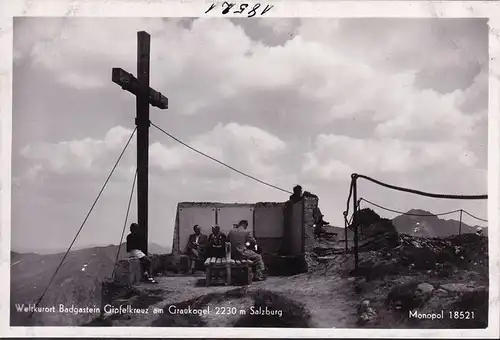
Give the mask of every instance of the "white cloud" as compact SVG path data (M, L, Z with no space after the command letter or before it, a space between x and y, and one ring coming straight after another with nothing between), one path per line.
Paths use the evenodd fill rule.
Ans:
M269 133L256 127L232 123L224 125L218 124L209 132L196 136L185 142L192 147L207 155L227 164L255 176L276 176L281 170L280 165L274 163L274 158L285 154L288 150L285 142ZM229 176L229 170L207 158L200 155L182 145L176 144L174 146L168 147L160 143L154 143L151 147L150 155L152 164L163 170L170 171L178 171L185 175L192 174L206 178L213 176Z
M54 40L47 54L46 38L35 42L31 50L34 62L51 70L59 81L79 89L110 86L109 73L112 66L135 70L135 33L139 27L147 28L152 35L152 84L166 92L175 93L175 100L170 101L174 112L189 114L201 114L221 101L238 101L244 93L256 91L286 91L291 96L297 96L318 103L321 109L309 112L305 119L316 121L319 126L332 122L339 118L357 118L371 120L379 124L375 132L379 136L402 138L408 133L417 139L425 131L433 130L436 138L446 139L449 135L467 137L478 120L461 112L464 96L475 96L473 92L467 94L460 91L444 95L433 90L417 88L415 77L423 62L412 56L418 49L413 42L423 40L427 50L418 54L430 58L426 66L441 67L440 60L446 59L449 64L460 64L456 51L449 52L450 46L442 47L443 53L426 53L439 48L434 34L447 35L438 24L420 25L407 24L404 30L392 30L374 29L380 34L386 34L384 41L370 41L362 37L361 32L367 32L362 25L356 26L345 20L303 20L294 37L281 46L268 46L250 39L241 28L228 20L210 19L195 20L189 28L181 25L179 20L137 19L122 21L115 19L95 21L79 19L65 23L64 34L56 33L61 24L53 24L46 30L39 29ZM404 57L397 57L406 68L395 73L393 69L380 67L379 61L385 58L387 53L395 53ZM282 32L292 26L293 20L259 20L260 25L272 25ZM353 27L354 36L361 41L347 39L344 26ZM370 52L353 58L352 49L361 49ZM98 31L97 36L88 33Z
M277 137L258 128L234 123L224 125L218 124L210 131L195 137L187 141L190 146L220 161L257 175L271 175L277 173L280 169L273 161L273 157L281 155L286 151L286 144ZM58 174L81 173L101 173L108 170L110 164L121 151L133 131L120 126L116 126L108 131L105 137L101 140L90 139L66 141L53 144L38 144L25 146L22 151L22 156L37 162L35 166L28 170L28 178L34 178L43 170ZM179 172L183 177L193 173L202 178L208 178L212 175L218 174L222 175L227 174L227 170L220 165L194 152L183 145L175 144L169 147L155 141L150 147L150 164L160 170ZM127 152L126 162L131 165L135 160L132 152ZM129 166L126 171L130 173L134 168ZM131 142L135 143L135 136Z
M27 145L21 150L21 155L36 162L35 166L28 170L28 178L34 178L43 170L59 174L80 173L99 174L105 169L110 171L109 163L117 159L126 142L131 135L132 131L120 126L116 126L108 131L103 140L97 140L89 138L79 140L65 141L53 144L47 143L40 143Z
M306 161L302 169L307 174L318 180L334 181L347 178L350 174L355 172L375 175L382 173L390 174L394 173L411 175L413 173L435 169L443 170L443 168L450 165L456 167L458 163L464 170L476 166L477 159L464 143L457 140L446 142L427 142L403 141L395 139L360 139L331 134L329 135L321 135L317 137L314 149L306 154Z
M13 206L24 205L37 216L36 221L21 213L12 217L20 235L42 220L53 226L66 226L86 209L131 133L127 128L134 110L133 99L110 81L111 67L121 67L134 74L136 66L136 32L143 29L151 33L151 85L169 97L169 110L152 118L159 126L168 126L175 135L192 146L253 176L286 189L298 184L320 196L326 219L342 225L342 216L351 172L358 172L399 185L440 192L481 193L486 190L484 149L487 142L487 69L481 69L487 59L487 33L471 24L414 20L363 19L341 20L256 20L244 25L223 19L168 20L150 19L24 19L15 32L15 101L13 155L17 180L21 191L13 190ZM152 127L150 148L151 232L170 243L176 203L183 200L194 201L250 202L287 200L287 194L254 182L160 135ZM95 214L95 233L119 224L136 163L134 138L118 170L123 179L103 195L101 213ZM367 197L398 209L421 207L433 211L458 209L457 202L418 201L414 198L400 199L397 193L385 195L377 188L366 193ZM62 216L56 207L72 201ZM483 207L478 205L473 208L481 216ZM77 131L79 137L71 137L69 131Z

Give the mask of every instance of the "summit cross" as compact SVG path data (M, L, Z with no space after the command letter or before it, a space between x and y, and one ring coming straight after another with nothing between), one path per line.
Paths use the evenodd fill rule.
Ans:
M147 255L148 253L148 180L149 148L149 129L150 125L149 112L149 105L162 109L168 109L168 99L159 92L151 88L149 84L150 80L150 36L147 32L141 31L137 33L137 78L120 68L112 68L112 81L117 84L123 89L135 95L136 99L136 115L135 122L137 129L137 204L138 224L143 233L144 244L141 250Z

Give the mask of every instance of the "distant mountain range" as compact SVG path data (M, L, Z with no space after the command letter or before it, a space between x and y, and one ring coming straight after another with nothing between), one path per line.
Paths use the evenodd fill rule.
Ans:
M37 249L33 248L17 248L11 250L17 253L24 253L26 254L31 253L43 255L52 254L56 254L65 253L67 250L67 248L58 248L54 249L40 248ZM155 254L163 254L170 253L171 248L163 246L153 242L150 242L148 252ZM83 247L75 247L70 251L75 251L85 249L94 248L107 247L118 246L116 245L101 245L96 244L92 245L88 245ZM122 244L125 246L125 243Z
M40 306L49 306L63 304L69 307L73 305L80 307L100 306L101 298L101 283L107 278L111 277L118 249L117 244L107 246L98 246L75 250L71 251L60 269ZM33 319L28 318L29 314L16 312L15 304L33 304L40 297L60 262L66 250L65 249L55 254L38 254L34 251L27 253L11 252L11 326L47 325L65 325L69 326L84 324L97 316L88 314L64 315L56 313L36 313ZM410 210L408 213L432 216L416 216L400 215L393 219L393 223L399 233L425 237L443 237L458 234L459 222L455 220L445 220L422 210ZM151 242L149 248L150 253L162 254L169 253L170 249ZM344 228L331 226L327 231L338 233L339 239L344 239ZM476 227L462 223L462 233L476 233ZM124 243L117 259L128 257ZM353 240L352 231L348 229L348 240ZM483 233L487 236L487 228L483 228Z
M95 306L100 307L101 299L101 282L112 276L118 249L118 245L100 246L71 251L68 255L39 306L50 306L62 304L68 307L72 305L79 307ZM89 321L98 315L83 314L71 315L63 315L56 313L35 313L32 319L28 318L29 313L21 313L16 311L16 304L22 304L26 305L35 303L47 286L56 269L59 265L65 252L54 254L20 253L11 251L11 326L46 325L78 325ZM151 243L148 248L150 253L164 254L171 251L167 248ZM125 242L120 249L119 260L127 257Z
M462 222L460 227L460 221L452 219L445 220L438 217L427 211L416 209L412 209L406 213L411 215L402 215L398 216L392 220L393 224L399 233L423 237L447 237L453 235L462 234L471 233L475 233L479 226L471 226ZM488 228L482 227L483 235L488 236ZM429 215L427 216L414 216L412 215Z
M459 234L459 229L462 234L467 233L475 233L479 226L477 225L473 226L467 225L463 221L460 228L460 222L453 219L446 220L438 217L427 211L416 209L412 209L406 213L411 215L400 215L391 220L398 233L421 237L446 237ZM330 226L327 230L332 233L337 233L339 239L344 239L345 228L341 227ZM488 227L482 227L483 233L484 236L488 236ZM353 232L348 229L348 240L353 238ZM414 215L426 215L428 216L412 216Z

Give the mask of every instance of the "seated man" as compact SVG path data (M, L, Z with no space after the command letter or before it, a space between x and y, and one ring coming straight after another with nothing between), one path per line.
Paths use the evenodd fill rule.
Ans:
M131 258L138 258L140 262L142 275L143 275L143 280L151 283L155 283L155 280L150 276L152 263L148 256L141 250L143 238L140 232L139 225L136 223L132 223L130 227L130 233L126 239L126 249L129 254Z
M243 220L236 224L235 224L233 229L228 233L227 239L231 244L232 250L236 256L241 258L250 260L256 264L256 275L254 279L257 281L261 281L265 279L263 274L265 267L261 255L252 250L248 249L248 244L256 244L256 241L249 231L246 230L248 226L248 221Z
M196 265L203 262L205 260L206 250L208 240L207 236L201 233L201 229L199 225L193 226L194 234L189 235L188 243L186 247L186 252L191 258L191 272L195 273L197 267Z
M212 233L208 239L208 250L207 257L225 257L225 251L226 235L220 231L220 227L217 225L212 228Z

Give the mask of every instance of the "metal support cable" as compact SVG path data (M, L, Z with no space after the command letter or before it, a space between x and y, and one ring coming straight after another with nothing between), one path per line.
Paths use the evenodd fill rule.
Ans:
M136 131L136 129L134 129L129 138L125 146L121 152L119 156L107 178L98 194L76 234L74 238L70 244L67 250L60 263L56 269L47 286L40 297L35 304L35 309L43 299L54 279L65 260L75 242L83 228L95 206L97 202L101 196L104 190L116 168L122 158ZM32 318L34 311L30 315Z
M120 242L119 241L115 262L112 273L112 277L114 277L118 261L121 248L125 231L128 220L131 204L135 187L135 185L137 177L137 169L136 169L133 180L132 187L129 197L128 204L126 212L125 219L121 235Z
M269 183L259 179L255 177L245 173L229 165L194 148L169 133L152 122L149 123L154 127L172 139L191 150L209 159L242 175L260 183L270 187L281 191L287 193L292 194L292 192Z

